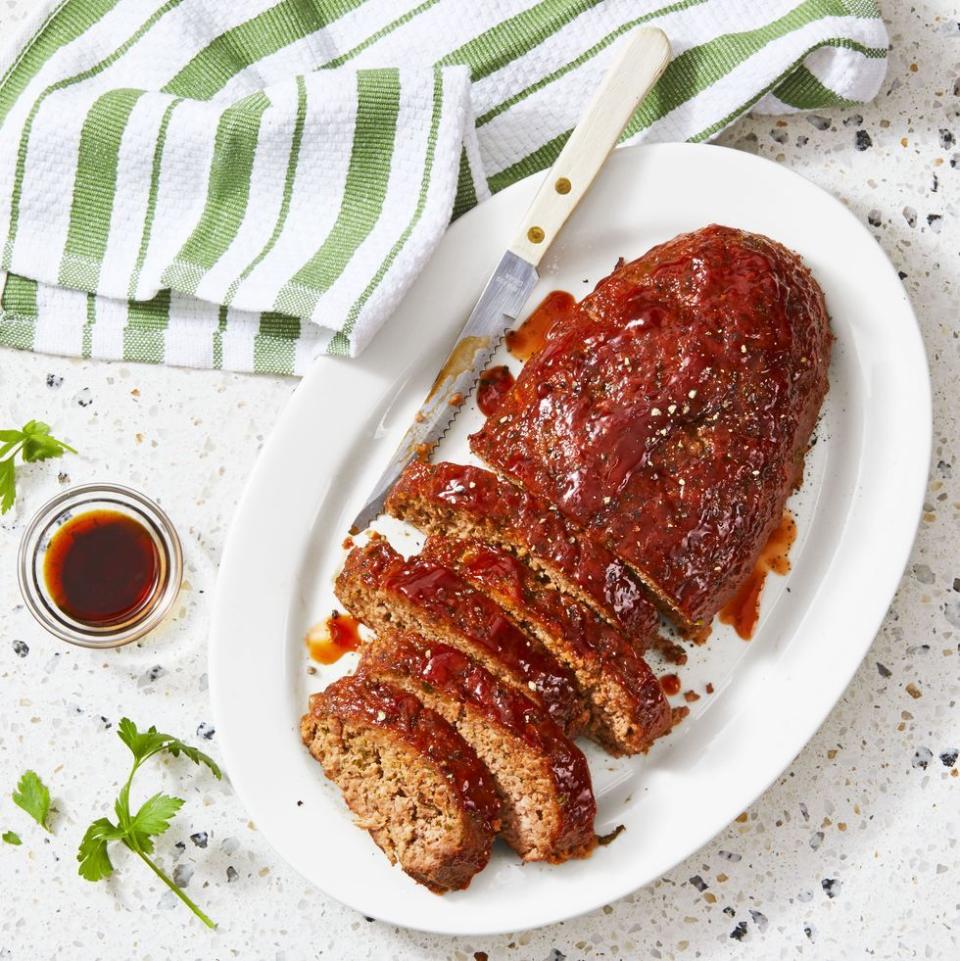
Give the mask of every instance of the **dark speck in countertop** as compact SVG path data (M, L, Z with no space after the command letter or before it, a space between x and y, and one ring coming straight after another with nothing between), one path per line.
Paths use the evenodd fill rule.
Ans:
M842 882L836 878L825 878L820 882L824 892L828 898L835 898L839 892L842 886Z
M747 933L747 923L744 921L740 921L731 932L729 936L732 939L739 941L743 940Z
M215 728L207 722L201 722L198 726L196 732L197 736L205 740L209 740L213 738L215 733Z
M12 646L15 654L22 658L26 657L29 653L29 647L23 640L15 639Z
M864 151L873 146L873 142L872 139L866 130L861 129L856 132L855 139L855 146L857 150Z

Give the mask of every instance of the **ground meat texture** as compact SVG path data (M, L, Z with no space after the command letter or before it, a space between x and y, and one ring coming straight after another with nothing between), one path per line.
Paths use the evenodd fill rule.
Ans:
M781 519L786 498L801 478L804 453L824 396L832 339L822 291L798 256L766 237L713 225L662 244L603 279L570 319L552 330L543 349L529 361L495 413L471 439L473 452L555 506L594 538L626 561L686 628L708 621L749 575L764 544Z
M537 637L559 660L573 671L587 699L590 715L587 734L615 755L629 755L646 751L655 738L671 730L671 710L658 679L637 651L591 609L543 582L528 565L508 552L474 539L456 539L431 536L424 547L423 556L448 566L500 605L521 628Z
M586 857L595 847L594 821L596 808L589 771L583 754L541 708L513 688L502 683L469 656L449 646L414 635L387 631L366 645L358 670L408 690L451 723L471 746L490 771L502 803L502 836L525 860L558 863L574 857Z
M359 827L365 828L391 861L435 893L464 889L488 861L493 838L500 825L500 805L491 776L476 754L447 721L400 688L368 677L347 676L311 698L309 710L300 723L303 742L323 767L326 776L337 784Z
M540 704L571 737L580 732L588 716L572 672L538 642L516 627L496 604L442 564L416 557L406 560L384 540L376 538L363 547L353 548L335 584L336 595L353 615L375 631L393 629L410 630L451 645L476 658L499 679L515 686Z
M443 462L434 465L413 460L398 480L386 501L386 511L428 533L478 537L515 552L560 588L593 608L612 625L620 629L641 652L657 640L658 614L638 576L621 560L598 543L589 539L553 506L480 467Z

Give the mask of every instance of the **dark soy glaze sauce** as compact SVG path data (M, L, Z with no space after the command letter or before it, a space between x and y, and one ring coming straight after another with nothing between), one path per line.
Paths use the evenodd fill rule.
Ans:
M51 599L62 612L74 620L89 626L102 627L125 623L145 608L155 595L159 581L161 564L157 544L148 529L129 515L114 510L98 509L79 514L63 524L53 536L44 556L43 575Z

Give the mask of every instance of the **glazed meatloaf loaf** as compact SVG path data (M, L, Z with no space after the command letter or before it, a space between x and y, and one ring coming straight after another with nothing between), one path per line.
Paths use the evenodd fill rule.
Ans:
M407 874L436 893L465 888L488 861L494 836L500 826L500 804L492 778L475 752L445 719L399 687L368 677L348 676L311 697L308 713L301 720L301 738L331 780L338 785L359 826L365 828L393 864L398 862Z
M517 628L496 604L440 563L416 556L407 561L384 540L377 538L349 553L335 586L336 595L353 615L375 631L397 629L413 631L465 651L505 683L512 684L543 706L549 715L572 737L580 732L588 716L572 673L538 642Z
M591 609L541 581L525 563L508 552L474 539L457 539L429 536L421 555L449 567L500 605L526 632L536 637L564 664L573 671L590 709L589 734L614 755L627 755L645 752L654 739L670 730L672 719L671 709L658 680L641 656Z
M431 464L416 460L409 464L386 499L386 511L431 535L474 536L512 550L545 575L559 588L589 605L642 651L656 638L658 615L637 576L622 560L572 526L555 507L480 467L446 462Z
M543 349L528 362L494 414L470 440L476 454L558 508L596 540L629 563L671 613L689 628L709 620L749 575L764 544L781 519L786 498L801 478L803 459L825 393L832 338L822 291L798 256L768 238L727 227L713 226L675 238L614 271L583 301L575 315L552 330Z
M472 658L454 648L410 633L384 632L365 645L358 670L410 692L452 724L490 770L502 804L502 836L525 860L557 863L589 854L595 845L594 822L596 807L586 758L544 711L519 691L499 681Z

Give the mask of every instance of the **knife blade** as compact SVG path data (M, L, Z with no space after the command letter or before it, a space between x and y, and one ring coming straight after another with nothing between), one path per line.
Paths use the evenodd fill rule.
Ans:
M436 378L425 400L350 528L351 535L364 529L381 513L387 494L406 466L413 458L428 455L449 426L458 409L456 401L471 395L482 372L497 349L505 332L517 319L539 278L536 267L508 249L487 282L479 299Z
M657 28L641 28L626 37L601 83L536 194L518 232L485 287L424 402L349 530L356 535L381 513L388 492L412 458L429 456L458 412L457 398L468 398L508 327L517 319L539 277L537 269L546 250L586 192L634 112L670 61L670 45L665 34Z

